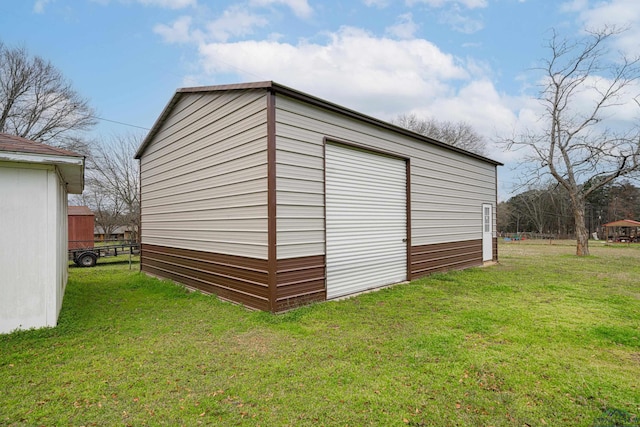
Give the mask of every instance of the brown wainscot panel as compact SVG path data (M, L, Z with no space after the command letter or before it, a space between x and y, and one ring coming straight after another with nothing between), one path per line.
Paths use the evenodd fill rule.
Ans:
M493 261L497 262L498 260L498 238L496 237L497 238L493 238Z
M313 302L326 301L325 270L325 255L319 255L313 256L277 260L277 267L276 282L277 280L276 292L275 311L280 312Z
M453 270L482 265L482 240L464 241L435 244L416 246L411 246L411 280L428 275L432 273Z
M141 270L150 274L175 281L208 294L214 294L222 298L253 308L261 310L269 310L267 260L258 259L161 246L141 244Z

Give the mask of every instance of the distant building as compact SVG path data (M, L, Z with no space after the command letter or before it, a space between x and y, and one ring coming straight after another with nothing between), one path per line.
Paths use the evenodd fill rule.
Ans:
M117 226L112 229L110 233L106 233L102 226L96 226L94 229L93 236L95 241L129 241L133 240L134 236L131 226Z
M68 249L93 248L94 244L94 232L95 214L86 206L68 206Z

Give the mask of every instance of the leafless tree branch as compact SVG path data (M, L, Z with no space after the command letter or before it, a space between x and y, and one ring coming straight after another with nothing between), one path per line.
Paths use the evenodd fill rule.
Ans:
M60 72L49 62L37 56L31 58L24 48L9 48L0 42L0 132L12 134L33 140L64 148L75 149L80 148L78 132L87 131L95 125L94 113L87 100L82 98Z
M399 115L392 123L417 133L459 148L482 155L486 155L486 142L467 122L462 122L440 121L432 118L426 119L419 118L414 114L406 114L404 115Z

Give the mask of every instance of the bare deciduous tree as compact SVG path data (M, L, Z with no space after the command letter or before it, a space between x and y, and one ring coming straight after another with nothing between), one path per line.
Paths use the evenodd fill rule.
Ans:
M462 122L440 121L432 118L426 119L419 118L414 114L404 114L399 116L392 121L393 124L434 139L484 156L486 152L486 142L467 122Z
M139 176L139 168L138 163L134 158L135 153L141 141L141 136L130 134L129 135L114 137L110 143L98 145L94 151L91 163L91 172L94 177L96 188L103 194L123 205L123 219L130 227L135 239L137 239L137 233L139 226L140 207Z
M544 190L534 189L530 189L530 190L520 195L519 200L522 207L532 225L535 227L535 231L540 234L544 233L545 229L545 221L547 216L546 214L549 208L549 204L546 196L550 194Z
M95 225L98 231L102 233L107 240L123 222L122 218L124 209L123 203L119 200L115 200L108 195L100 192L95 185L96 181L95 177L91 176L87 176L85 190L81 195L72 195L71 200L74 205L81 205L89 207L95 216Z
M93 148L93 155L87 160L86 183L85 191L78 201L90 207L96 215L96 224L102 228L107 236L118 226L128 226L131 231L133 240L138 240L140 208L139 177L138 162L133 158L141 140L141 136L129 134L114 137L110 140L95 144Z
M640 78L639 59L623 56L612 62L606 44L622 31L616 28L606 27L593 31L588 31L585 37L573 41L562 38L554 31L547 45L551 56L543 62L544 81L538 99L544 107L541 119L544 124L544 130L533 130L504 141L508 148L526 147L529 152L523 166L529 166L530 176L540 177L548 172L567 191L574 219L577 244L576 255L589 255L587 228L585 224L585 199L594 191L622 176L626 176L640 170L640 134L637 124L621 127L606 126L607 121L613 125L614 118L608 113L612 107L628 104L634 100L633 86Z
M59 71L49 62L37 56L31 58L24 48L9 48L0 42L0 132L12 134L36 141L81 152L87 154L86 146L78 135L78 131L88 131L95 123L93 111L86 100L81 98Z

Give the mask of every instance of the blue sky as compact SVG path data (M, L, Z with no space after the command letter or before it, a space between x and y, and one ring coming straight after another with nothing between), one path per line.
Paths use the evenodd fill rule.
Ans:
M615 24L630 27L611 47L629 54L640 54L640 3L636 0L357 0L243 0L239 1L171 0L0 0L0 41L12 47L23 46L31 53L50 60L72 83L77 92L88 99L101 119L93 135L102 138L142 129L111 122L115 121L149 129L177 87L271 80L385 120L409 113L446 120L467 121L490 142L489 156L506 164L500 170L500 199L508 197L517 181L517 153L505 151L491 142L535 122L538 109L531 97L535 95L538 76L533 68L548 54L543 47L552 27L568 37L578 36L583 28Z

